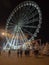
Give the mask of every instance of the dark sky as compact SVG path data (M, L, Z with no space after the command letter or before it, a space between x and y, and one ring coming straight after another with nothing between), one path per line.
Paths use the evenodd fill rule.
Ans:
M38 4L41 9L42 13L42 25L39 33L37 37L38 38L40 38L45 41L49 41L49 5L47 4L49 4L48 0L32 0L34 1ZM6 21L9 15L16 6L17 5L21 2L26 0L0 0L0 29L3 28L4 30L6 22Z

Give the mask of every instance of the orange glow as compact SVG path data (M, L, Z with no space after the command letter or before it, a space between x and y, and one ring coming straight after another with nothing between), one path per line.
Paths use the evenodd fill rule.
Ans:
M3 33L2 31L2 35L5 35L4 31Z

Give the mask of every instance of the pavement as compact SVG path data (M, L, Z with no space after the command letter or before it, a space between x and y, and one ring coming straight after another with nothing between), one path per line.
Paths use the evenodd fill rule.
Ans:
M42 56L36 57L32 54L28 57L26 57L23 53L22 59L21 57L17 57L16 52L12 52L11 56L8 56L8 53L2 53L2 55L0 55L0 65L49 65L49 56Z

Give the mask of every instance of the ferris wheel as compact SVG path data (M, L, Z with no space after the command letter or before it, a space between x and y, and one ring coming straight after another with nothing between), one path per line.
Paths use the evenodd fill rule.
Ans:
M12 35L11 39L8 35L8 34L7 35L6 37L8 41L10 38L11 42L12 40L17 38L17 42L18 40L19 36L20 37L24 38L23 39L24 44L27 40L28 41L34 40L35 37L37 37L37 33L39 33L39 30L41 26L42 20L42 16L41 11L39 7L35 2L31 1L25 1L21 3L17 6L16 7L12 12L9 17L7 21L6 28L7 33L12 34L10 35Z

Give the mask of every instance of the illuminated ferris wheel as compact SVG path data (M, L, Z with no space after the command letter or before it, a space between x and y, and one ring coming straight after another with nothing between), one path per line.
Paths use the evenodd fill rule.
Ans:
M37 33L39 33L39 30L41 26L42 21L42 17L41 12L39 7L35 2L31 1L25 1L21 3L17 6L16 7L12 12L9 17L7 21L6 28L7 33L9 33L10 34L12 35L12 38L8 37L8 34L7 35L6 39L7 37L7 40L11 39L9 40L13 41L13 39L16 39L18 43L20 38L22 42L23 40L24 43L31 40L34 40L35 37L37 37Z

